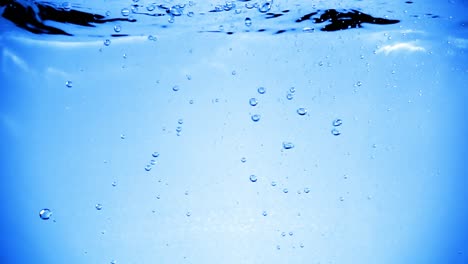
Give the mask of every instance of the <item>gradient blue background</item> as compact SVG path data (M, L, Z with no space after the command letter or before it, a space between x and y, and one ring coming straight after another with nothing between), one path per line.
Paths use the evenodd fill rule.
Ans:
M401 19L399 24L383 26L367 25L363 28L336 32L290 33L279 35L245 32L244 17L253 17L252 31L261 28L262 23L282 28L281 20L264 22L255 10L244 10L242 14L212 14L192 18L180 18L166 31L144 24L129 25L139 34L125 38L113 38L110 46L103 46L104 37L66 37L36 36L16 28L8 21L0 19L0 195L2 202L0 263L13 263L122 263L440 263L468 264L468 173L467 160L468 38L466 1L376 4L373 0L347 3L316 3L322 8L360 8L374 16ZM238 31L234 35L199 33L194 29L217 30L220 24ZM273 9L277 11L290 7L296 15L303 14L297 3L277 1ZM344 120L338 137L330 133L335 117ZM113 25L103 25L89 32L108 35L113 33ZM54 211L51 220L42 221L37 213L45 207ZM144 171L154 151L161 153L151 171ZM214 3L204 2L195 7L207 12ZM293 100L285 99L290 86L296 89ZM292 142L296 146L289 150L282 149L282 141ZM306 107L309 113L302 117L295 112L300 107ZM260 102L254 108L248 104L252 96ZM251 114L261 114L260 122L251 121ZM131 2L114 5L116 12ZM267 88L264 95L256 93L259 86ZM259 179L254 184L248 180L252 173ZM157 35L157 41L148 41L148 34ZM441 15L440 19L431 19L426 13ZM182 126L181 136L176 135L176 126ZM74 83L71 89L64 85L69 79ZM101 211L94 209L97 203L104 205ZM134 33L123 25L123 33Z

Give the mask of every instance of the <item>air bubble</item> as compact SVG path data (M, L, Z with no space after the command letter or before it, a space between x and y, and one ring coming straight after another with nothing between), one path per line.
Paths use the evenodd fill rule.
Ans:
M282 144L284 149L290 149L294 148L294 144L290 142L283 142Z
M160 153L159 155L159 152L154 152L153 151L152 156L155 158L159 157Z
M242 163L245 163L247 159L244 157L242 157L241 160Z
M234 69L231 73L232 75L236 75L236 71Z
M261 4L262 5L258 7L259 12L264 13L268 12L271 8L272 4L273 1L271 0L267 1L265 3Z
M266 90L264 87L259 87L257 90L259 94L265 94Z
M65 87L72 88L73 84L72 81L66 81L65 85L67 86Z
M298 114L302 116L303 115L307 114L307 109L305 108L298 108L297 111Z
M256 182L257 180L257 176L255 175L250 175L249 179L250 179L251 182Z
M186 214L187 217L190 217L191 216L191 212L189 210Z
M155 10L155 5L153 4L151 4L146 7L147 11L151 11L150 12Z
M335 136L337 136L341 134L341 133L338 129L334 128L331 130L331 134Z
M269 214L265 211L263 211L262 214L263 216L267 216Z
M287 236L286 235L286 232L282 232L281 235L283 237Z
M305 189L304 187L304 193L309 193L310 191L310 189L306 187Z
M193 17L194 16L194 12L191 11L187 13L188 18L189 17Z
M246 19L245 17L245 24L248 28L249 27L252 25L252 21L251 18L247 17Z
M121 26L119 25L115 25L114 27L114 31L117 33L121 31Z
M272 181L271 183L271 187L272 185L273 187L277 185L278 184L274 181Z
M156 165L156 160L152 159L150 162L151 165Z
M66 11L70 11L72 7L72 5L68 2L63 2L62 4L62 8Z
M290 93L295 93L296 89L295 91L295 87L291 87L289 90Z
M121 134L120 137L121 139L125 139L126 138L125 134Z
M286 97L288 100L292 100L293 99L293 95L290 93L288 93Z
M183 124L183 119L178 119L178 124Z
M261 115L255 114L251 116L252 121L257 122L260 120L260 116Z
M293 231L289 232L289 236L293 236L293 232L291 232Z
M112 42L108 39L107 38L104 42L105 47L106 46L109 46L111 43Z
M337 127L342 125L342 120L340 119L335 119L332 124L333 126Z
M180 89L178 85L176 85L172 87L172 90L175 91L179 91L179 89Z
M117 186L117 182L115 181L113 181L112 184L113 187L116 187Z
M176 132L180 133L182 131L182 127L178 126L177 128L176 126Z
M99 203L95 205L96 210L100 210L98 211L102 210L103 207L102 204Z
M124 16L129 16L130 12L131 11L127 8L123 8L121 11L121 14Z
M152 169L151 164L150 166L149 164L145 166L145 170L148 171L150 171Z
M283 193L288 193L288 189L286 188L284 188L283 191Z
M182 11L180 6L178 5L174 5L176 6L171 7L169 11L172 16L180 16L182 15Z
M52 215L52 211L46 208L45 208L41 210L40 209L39 215L42 220L46 220L50 219L50 218Z
M255 98L250 98L249 100L249 104L252 106L256 106L258 103L257 99Z

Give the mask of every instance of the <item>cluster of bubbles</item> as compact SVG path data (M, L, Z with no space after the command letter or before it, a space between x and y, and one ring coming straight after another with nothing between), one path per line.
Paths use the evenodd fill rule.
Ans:
M342 120L338 118L336 119L332 122L333 129L332 127L331 134L335 136L339 136L341 133L338 129L338 127L342 125Z
M160 152L153 152L152 154L152 158L154 158L150 160L149 165L148 163L145 167L145 170L149 172L149 170L150 172L152 168L155 164L156 166L156 162L155 158L158 158L160 154L158 153Z
M287 92L286 97L288 100L292 100L294 98L295 88L296 87L291 87Z
M176 135L179 136L180 136L182 132L182 128L181 126L183 123L183 119L179 118L181 119L178 119L178 126L176 128Z
M254 97L253 97L249 99L249 104L253 107L257 106L258 104L258 100ZM261 116L258 114L255 114L251 115L251 120L255 122L258 122L260 120ZM265 87L258 87L257 90L258 93L263 95L264 93L265 95L266 91Z

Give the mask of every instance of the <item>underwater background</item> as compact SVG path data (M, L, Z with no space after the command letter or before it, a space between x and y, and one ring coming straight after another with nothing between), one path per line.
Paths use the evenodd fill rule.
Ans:
M468 264L468 167L467 163L468 35L468 1L351 1L211 1L81 0L70 2L15 0L0 0L0 195L2 203L0 263L77 263L337 263L401 263Z

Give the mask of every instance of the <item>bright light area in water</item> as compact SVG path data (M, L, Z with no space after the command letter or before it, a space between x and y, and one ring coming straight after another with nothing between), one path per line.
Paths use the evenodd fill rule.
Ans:
M364 1L304 3L262 1L204 2L187 2L183 9L170 1L155 4L143 0L103 6L95 1L60 3L59 8L104 14L109 11L109 19L133 16L137 22L112 21L90 27L47 22L76 36L35 35L0 17L0 35L0 195L4 202L0 263L194 263L390 263L468 263L468 182L466 126L468 73L466 1L397 3L368 4ZM399 23L381 25L363 24L361 28L321 32L322 24L296 21L317 9L355 9L379 18L398 19ZM165 16L139 15L131 10L134 3L141 12L160 12ZM157 4L175 8L167 11ZM130 36L111 36L119 32Z

